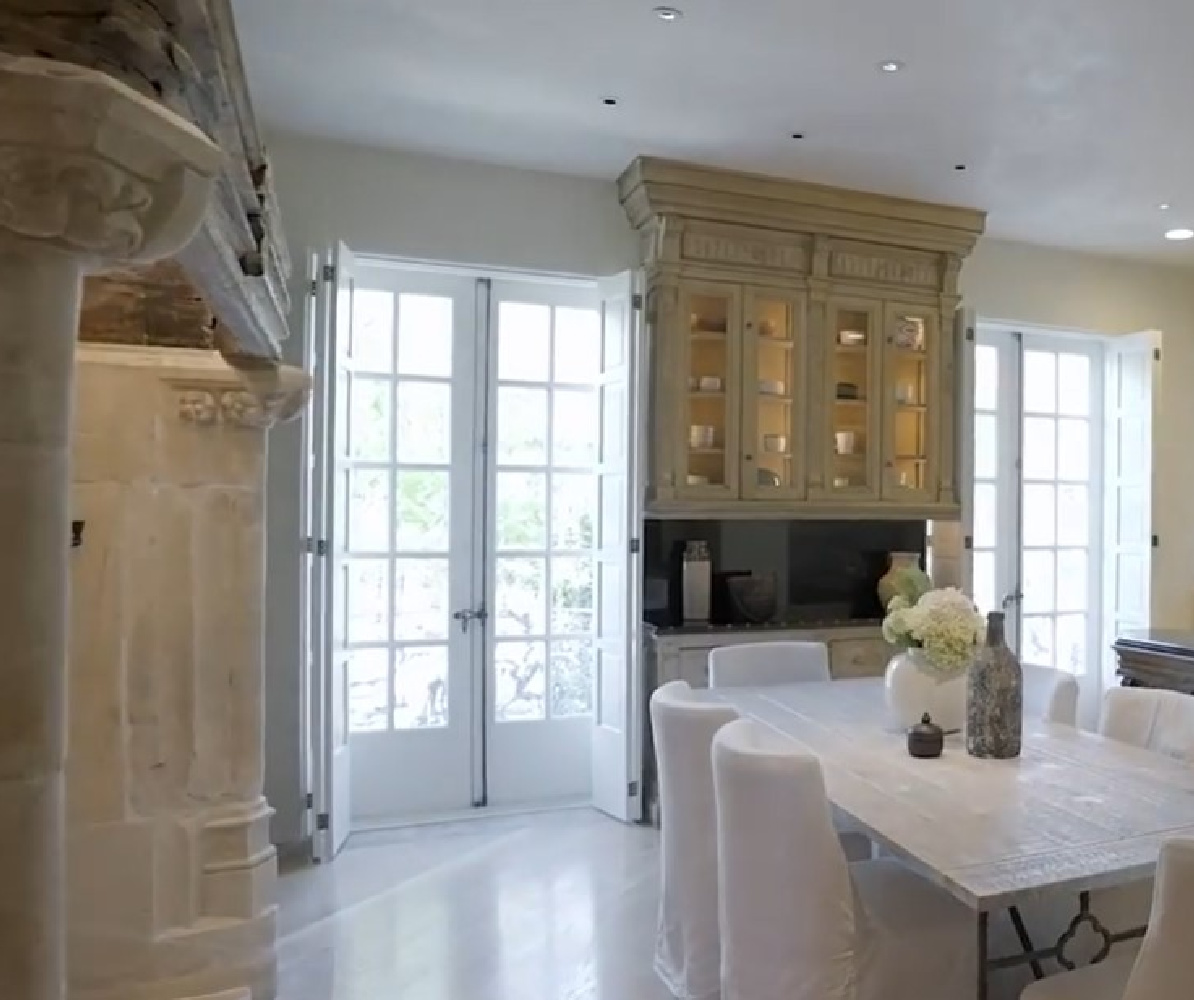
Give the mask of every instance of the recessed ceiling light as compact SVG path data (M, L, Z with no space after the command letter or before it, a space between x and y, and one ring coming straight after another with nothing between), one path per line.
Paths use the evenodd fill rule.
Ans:
M1165 238L1174 241L1182 241L1194 239L1194 229L1186 228L1177 228L1169 230L1165 234Z
M602 99L603 105L611 107L618 105L618 100L613 97L607 97Z
M882 62L878 64L878 68L881 72L888 73L896 73L905 68L905 64L901 60L891 59Z
M671 22L681 19L684 15L683 11L678 8L670 6L658 6L653 9L653 13L661 20Z
M1157 205L1158 210L1163 211L1169 211L1171 208L1171 203L1163 202Z

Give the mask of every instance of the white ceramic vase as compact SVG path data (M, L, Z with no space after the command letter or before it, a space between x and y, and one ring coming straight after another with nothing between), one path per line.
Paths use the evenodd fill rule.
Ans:
M885 689L889 726L903 732L920 722L925 713L948 733L962 731L965 716L967 675L965 671L950 680L941 680L926 668L924 650L912 648L903 651L891 658L885 674Z

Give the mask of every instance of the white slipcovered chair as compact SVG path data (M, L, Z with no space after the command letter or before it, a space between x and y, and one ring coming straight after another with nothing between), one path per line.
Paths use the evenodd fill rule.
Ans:
M1139 688L1111 688L1105 695L1100 730L1103 736L1194 764L1194 697L1175 691Z
M711 650L709 656L709 684L711 688L777 685L831 680L827 645L821 642L809 641L779 641L732 645ZM870 859L874 852L873 844L862 832L850 829L849 824L839 819L836 824L844 851L850 861Z
M1024 712L1027 717L1073 726L1077 726L1077 710L1080 691L1077 680L1070 674L1051 668L1024 664L1023 668L1024 690Z
M1022 1000L1186 1000L1194 995L1194 950L1189 937L1194 923L1194 839L1175 839L1167 842L1161 847L1148 930L1137 955L1116 956L1102 963L1045 979L1028 987L1022 994Z
M721 904L722 1000L958 1000L975 995L977 955L974 914L891 858L848 864L835 834L819 761L782 735L745 719L725 725L713 740L713 767L716 796Z
M673 995L681 1000L716 1000L720 989L720 949L718 903L716 822L711 759L712 739L721 727L738 717L735 711L724 704L697 702L687 682L677 681L660 686L651 697L650 710L659 782L661 817L661 877L658 933L654 966L657 974Z
M772 685L831 680L826 643L807 641L779 641L774 642L746 643L715 648L709 653L709 684L710 688Z
M1111 688L1105 694L1099 730L1103 736L1194 765L1194 697L1175 691L1139 688ZM1152 906L1154 887L1152 878L1135 883L1092 891L1091 910L1112 931L1122 931L1145 924ZM1065 927L1058 914L1052 921L1050 931ZM1189 995L1194 996L1194 985Z

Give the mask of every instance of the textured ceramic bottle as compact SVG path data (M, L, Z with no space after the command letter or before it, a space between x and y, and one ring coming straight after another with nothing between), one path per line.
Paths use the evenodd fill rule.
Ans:
M982 758L1005 759L1017 757L1021 753L1023 710L1023 674L1020 664L1005 642L1004 626L1005 618L1003 612L991 612L988 616L986 641L969 670L967 684L966 715L966 743L968 752L973 756Z

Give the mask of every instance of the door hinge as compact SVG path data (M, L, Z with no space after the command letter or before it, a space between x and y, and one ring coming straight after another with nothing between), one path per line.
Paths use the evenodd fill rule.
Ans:
M323 264L321 273L322 275L322 280L328 283L333 283L336 281L337 275L336 267L331 264Z
M326 539L316 539L309 536L304 539L304 550L309 554L320 556L326 556L328 549Z
M633 293L631 297L631 304L633 309L640 311L644 308L644 299L642 293Z
M974 327L967 327L965 333L965 340L973 342L975 339L975 331Z
M641 540L638 538L631 538L629 544L629 552L633 555L639 554L641 549Z
M314 809L314 798L313 793L308 792L305 797L305 808L310 809Z
M968 535L963 538L963 545L964 549L969 551L973 549L973 536Z
M309 293L311 297L317 297L318 282L315 280L311 280L309 289Z
M321 831L327 831L330 827L330 818L328 813L321 813L316 816L316 830Z
M637 797L639 793L639 786L637 781L633 781L628 784L628 797L633 799Z
M1159 547L1159 535L1153 534L1151 537L1151 545L1154 549Z
M1153 355L1155 361L1159 362L1161 359L1161 352L1160 348L1154 348Z

